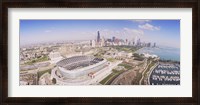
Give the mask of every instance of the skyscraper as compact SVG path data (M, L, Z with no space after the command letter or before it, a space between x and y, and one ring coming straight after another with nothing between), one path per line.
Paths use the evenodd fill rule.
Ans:
M100 41L100 32L98 30L97 35L97 43L101 42Z
M135 45L140 46L141 44L141 42L140 37L137 41L137 44Z
M115 37L112 37L112 41L115 42Z
M90 46L92 46L92 40L90 40Z
M138 42L137 35L134 40L134 46L137 46L137 40Z
M156 47L156 43L154 43L153 47Z
M147 43L147 47L151 47L151 43Z
M128 39L125 40L125 45L128 45Z
M95 42L95 40L92 40L92 47L96 47Z
M105 46L105 38L103 36L101 42L101 47Z

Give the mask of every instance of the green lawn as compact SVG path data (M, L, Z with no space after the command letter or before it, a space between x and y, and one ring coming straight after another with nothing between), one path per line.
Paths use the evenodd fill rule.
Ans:
M114 48L118 50L119 51L132 52L132 53L141 48L143 47L139 47L129 46L123 45L121 46L112 46L112 48Z
M30 65L32 65L34 63L46 61L50 60L48 58L48 56L45 56L35 59L32 60L25 63L25 64Z
M51 73L51 69L47 69L49 70L39 71L38 74L38 78L39 78L44 74L48 72L50 75Z
M117 66L124 66L125 68L125 69L129 70L133 68L133 67L128 64L124 63L122 63Z
M103 85L109 85L108 82L123 72L124 72L124 70L118 71L113 69L113 72L101 81L99 82Z
M134 53L133 56L134 56L134 60L143 61L145 58L143 56L136 53Z
M114 62L116 60L113 58L108 58L107 60L111 62Z
M114 73L112 73L109 75L101 81L99 82L104 85L105 85L106 82L112 77L114 77L112 76L116 74Z
M113 79L119 75L123 72L124 72L124 70L120 70L120 71L113 69L111 74L109 75L101 81L99 82L104 85L108 85L109 82ZM125 69L129 70L133 68L133 67L128 64L124 63L122 63L117 66L124 66L125 68Z

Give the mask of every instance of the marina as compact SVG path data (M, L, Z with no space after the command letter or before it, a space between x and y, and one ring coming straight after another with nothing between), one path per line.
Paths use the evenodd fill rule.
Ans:
M162 63L164 62L160 62L158 66L153 70L150 76L150 84L153 85L180 85L180 64L176 63L169 62L168 64L168 62Z

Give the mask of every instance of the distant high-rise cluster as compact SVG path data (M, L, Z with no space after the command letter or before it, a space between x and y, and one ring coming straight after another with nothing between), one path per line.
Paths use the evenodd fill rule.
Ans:
M152 45L150 42L146 43L147 42L142 42L142 40L136 36L136 37L131 40L125 39L126 40L118 38L114 36L113 37L109 39L109 38L106 39L100 35L100 31L97 31L97 37L96 41L95 39L90 41L90 46L95 47L111 46L124 45L130 46L143 47L156 47L156 43L154 42Z

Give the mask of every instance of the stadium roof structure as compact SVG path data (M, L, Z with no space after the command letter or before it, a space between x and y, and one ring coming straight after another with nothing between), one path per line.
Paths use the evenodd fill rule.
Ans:
M64 68L67 70L73 70L78 69L92 65L97 63L101 61L103 61L103 59L101 58L97 58L93 56L75 56L73 57L67 58L62 60L57 63L57 66Z

